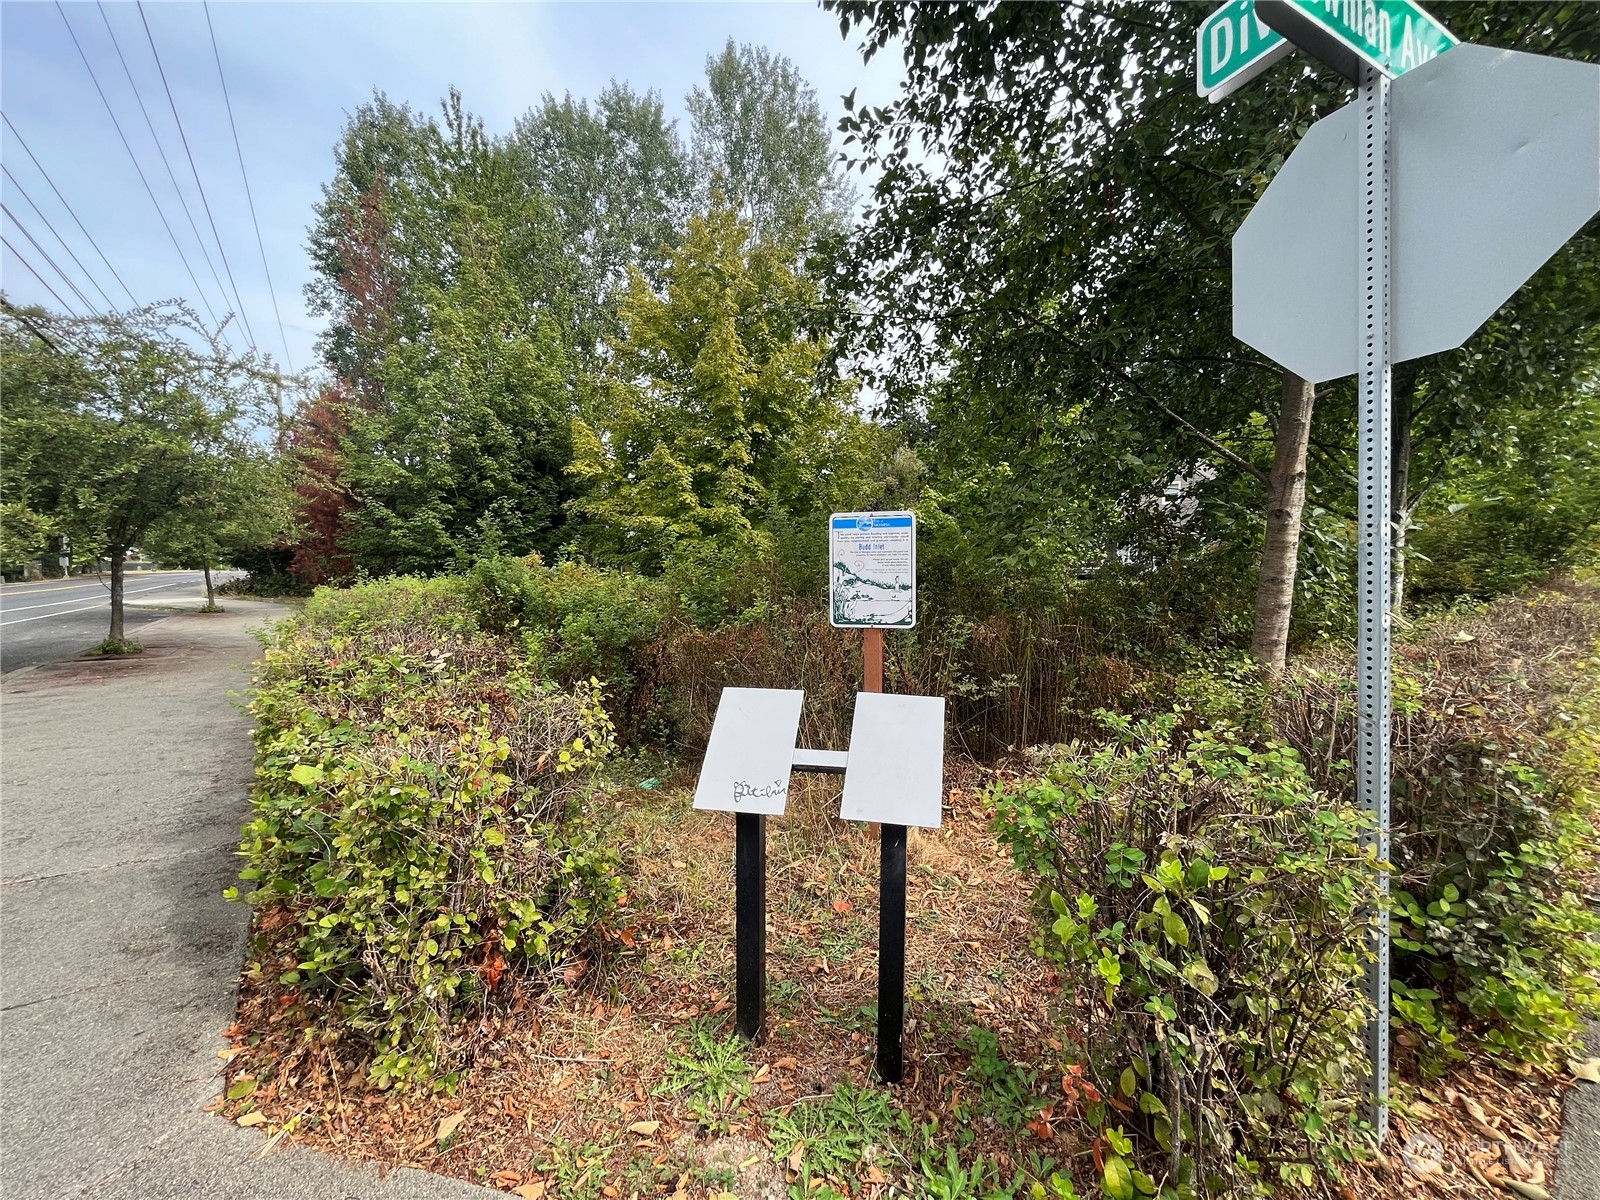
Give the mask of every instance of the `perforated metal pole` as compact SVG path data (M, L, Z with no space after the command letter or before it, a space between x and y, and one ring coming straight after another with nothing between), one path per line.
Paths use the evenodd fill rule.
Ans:
M1358 800L1376 821L1371 840L1381 861L1388 862L1390 819L1390 484L1391 430L1390 311L1390 80L1371 66L1362 66L1358 94L1361 121L1359 225L1359 330L1361 341L1359 387L1358 688ZM1374 1006L1367 1037L1370 1062L1369 1111L1380 1145L1386 1133L1389 1057L1390 938L1387 911L1376 914L1370 937L1373 959L1368 968L1368 995ZM1380 877L1380 888L1386 897L1389 881L1386 869Z

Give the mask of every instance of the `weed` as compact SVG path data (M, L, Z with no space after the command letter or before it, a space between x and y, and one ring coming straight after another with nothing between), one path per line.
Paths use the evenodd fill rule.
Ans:
M850 1178L856 1164L896 1152L895 1140L912 1136L910 1117L893 1103L887 1091L841 1084L828 1096L796 1102L788 1114L775 1117L771 1123L772 1144L782 1159L801 1147L801 1185L810 1191L812 1177Z
M584 1200L599 1196L607 1181L606 1162L610 1149L595 1142L586 1142L580 1147L564 1139L555 1139L546 1146L544 1158L537 1164L537 1169L548 1177L553 1176L551 1193L574 1200Z
M1025 1126L1044 1105L1033 1091L1037 1076L1034 1072L1020 1070L1001 1054L996 1036L989 1030L974 1026L967 1036L957 1042L958 1047L969 1052L973 1058L966 1075L976 1086L980 1095L980 1106L976 1115L990 1116L1002 1128L1014 1132Z
M141 654L144 649L143 644L129 640L107 637L89 653L94 656L120 656Z
M1016 1195L1016 1185L1004 1186L999 1163L991 1164L985 1156L979 1155L970 1167L962 1167L955 1148L949 1147L942 1161L925 1157L920 1161L921 1181L920 1192L931 1200L1009 1200ZM1072 1196L1070 1182L1062 1200Z
M669 1056L667 1073L656 1094L683 1093L690 1112L703 1127L721 1132L727 1128L729 1114L749 1095L752 1067L744 1054L744 1044L737 1036L721 1037L706 1022L700 1022L689 1031L685 1053Z

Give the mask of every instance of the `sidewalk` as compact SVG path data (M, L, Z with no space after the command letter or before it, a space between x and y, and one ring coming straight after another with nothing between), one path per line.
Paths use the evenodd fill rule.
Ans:
M245 667L258 650L248 631L283 611L276 606L228 598L226 615L178 615L141 629L146 654L132 659L64 662L19 673L0 684L3 749L0 772L0 1185L7 1196L42 1198L71 1196L229 1200L316 1200L486 1197L495 1193L441 1177L401 1169L380 1180L377 1171L285 1146L260 1159L266 1137L200 1111L217 1096L220 1033L233 1019L236 977L245 955L249 912L220 898L237 873L236 846L251 770L248 718L228 697L246 685Z
M1600 1084L1580 1083L1566 1094L1563 1105L1563 1120L1558 1155L1554 1194L1555 1200L1600 1200ZM1580 1054L1600 1056L1600 1022L1590 1023Z

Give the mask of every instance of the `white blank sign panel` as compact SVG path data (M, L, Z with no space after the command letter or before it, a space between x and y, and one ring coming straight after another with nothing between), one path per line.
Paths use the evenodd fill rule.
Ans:
M944 698L872 693L857 694L841 808L842 819L931 828L940 827L942 815L944 730Z
M728 687L722 691L693 803L696 809L775 815L784 814L803 700L803 691Z

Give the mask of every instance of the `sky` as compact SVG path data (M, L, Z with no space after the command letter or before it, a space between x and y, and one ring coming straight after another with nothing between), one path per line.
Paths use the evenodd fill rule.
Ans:
M685 139L689 128L683 100L729 37L788 55L815 90L831 124L843 113L840 97L856 88L858 101L882 105L894 97L901 75L898 55L882 55L863 66L855 37L841 38L837 20L812 3L268 3L213 0L208 9L226 84L226 100L201 3L109 0L105 4L7 0L0 4L0 196L4 201L0 286L11 302L87 312L182 297L205 317L241 310L257 348L297 371L315 366L320 319L306 313L302 291L310 275L305 235L346 117L376 90L430 114L453 84L492 134L503 133L547 92L593 98L613 79L658 92ZM226 102L230 102L240 148L236 150Z

